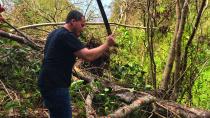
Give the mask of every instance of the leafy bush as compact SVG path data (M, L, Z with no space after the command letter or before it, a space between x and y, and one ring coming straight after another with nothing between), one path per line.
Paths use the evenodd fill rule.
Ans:
M139 53L138 49L140 49L142 45L139 45L140 41L139 41L142 37L138 35L136 31L128 30L126 28L122 28L117 32L122 33L122 35L118 35L117 39L116 39L119 46L117 54L113 55L112 54L111 69L111 73L118 79L127 86L132 87L137 89L144 88L145 84L144 75L146 73L141 66Z
M8 111L12 109L17 109L24 117L27 113L27 111L30 107L31 109L35 108L40 99L40 95L37 89L37 78L40 67L40 57L39 53L36 52L30 49L31 48L22 47L14 42L12 41L1 41L0 54L1 55L0 62L0 76L1 80L9 90L13 91L18 96L13 100L15 101L9 100L11 101L5 101L4 102L5 98L1 104L1 105L5 107L2 108L6 111ZM3 91L1 90L0 98L1 98L6 94L4 90Z

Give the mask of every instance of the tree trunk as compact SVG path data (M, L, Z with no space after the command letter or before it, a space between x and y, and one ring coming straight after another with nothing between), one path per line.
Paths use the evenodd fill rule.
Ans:
M167 91L169 86L168 86L170 83L170 76L173 66L175 55L175 49L177 34L179 27L181 17L180 8L181 10L179 0L177 0L176 5L176 14L177 18L176 23L176 27L174 33L173 40L171 44L171 46L168 57L167 62L165 66L162 79L161 88L165 92Z
M180 83L180 79L181 65L180 66L181 62L181 45L183 33L186 21L186 20L188 13L188 0L185 0L182 10L181 15L181 17L179 29L177 35L176 41L175 52L175 64L174 79L174 85L173 83L174 87L173 95L172 99L175 100L178 98L179 88L178 88Z
M147 1L147 33L146 31L147 35L148 49L150 60L150 66L149 70L150 74L150 79L151 77L153 85L155 92L157 87L156 86L156 66L154 58L154 52L153 47L154 49L153 41L153 37L154 33L152 28L153 26L152 18L151 15L150 11L154 10L152 8L151 10L149 9L153 6L151 4L155 2L153 1Z

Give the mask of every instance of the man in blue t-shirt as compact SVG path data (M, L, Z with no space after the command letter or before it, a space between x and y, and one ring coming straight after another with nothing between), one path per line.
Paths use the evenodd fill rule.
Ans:
M42 96L45 104L49 111L51 118L71 118L72 116L71 105L70 101L69 88L71 81L72 69L74 65L76 57L81 58L88 61L92 61L96 59L102 55L107 49L115 44L114 37L113 39L112 35L108 36L106 42L100 46L92 49L88 49L84 47L84 46L78 38L83 30L85 26L85 19L82 13L78 11L74 10L70 11L66 19L66 22L63 27L55 30L50 33L47 38L46 44L44 50L44 58L39 77L38 84Z

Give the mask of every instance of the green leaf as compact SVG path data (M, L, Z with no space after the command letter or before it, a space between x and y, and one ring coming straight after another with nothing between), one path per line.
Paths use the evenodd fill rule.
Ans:
M72 83L70 88L72 89L70 90L76 90L80 88L83 84L84 80L79 80L75 81Z
M20 106L18 101L9 101L11 102L7 102L5 106L4 105L5 110L8 110L19 107Z
M131 92L134 92L136 90L133 88L128 90Z
M161 6L157 8L157 10L159 13L163 13L166 9L162 6Z
M145 85L145 90L151 90L153 88L152 85L147 85L149 84Z
M105 88L104 91L107 92L109 91L109 88Z
M105 95L106 94L102 93L98 95L105 96Z

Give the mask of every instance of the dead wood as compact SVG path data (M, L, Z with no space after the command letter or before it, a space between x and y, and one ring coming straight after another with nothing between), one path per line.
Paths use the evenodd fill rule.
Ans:
M159 101L156 103L160 106L164 106L165 109L171 111L175 113L181 117L188 118L210 118L210 112L208 111L203 110L195 108L191 108L180 105L174 102L164 101Z
M120 108L113 113L105 117L116 117L118 118L125 117L131 113L136 109L143 105L147 105L151 108L151 103L156 103L154 108L153 106L152 110L153 108L152 114L154 114L163 117L167 117L168 114L171 114L176 117L191 118L209 118L210 116L210 111L203 110L194 108L185 107L182 105L169 101L164 101L159 99L148 93L136 91L132 89L123 87L115 84L114 82L109 81L108 82L106 78L97 77L97 76L81 70L77 68L77 74L73 74L78 78L83 79L85 78L85 81L89 81L92 82L92 80L97 80L101 82L103 86L110 87L112 90L112 94L119 97L128 104ZM99 91L95 89L93 89L93 93L91 93L87 96L86 101L86 116L89 118L99 117L96 113L92 106L92 101L94 96L94 92ZM160 110L155 110L159 108L159 109L166 110L167 114L162 114Z
M34 43L31 42L25 38L20 36L9 33L2 30L0 30L0 37L1 37L5 38L10 39L19 43L22 44L26 45L32 48L33 49L37 50L41 50L43 48L39 46Z
M147 104L151 103L155 101L155 97L148 95L150 96L144 96L139 98L133 102L132 103L132 104L124 106L121 108L120 108L112 114L108 115L108 117L117 118L125 117L130 113L139 107L145 104Z

